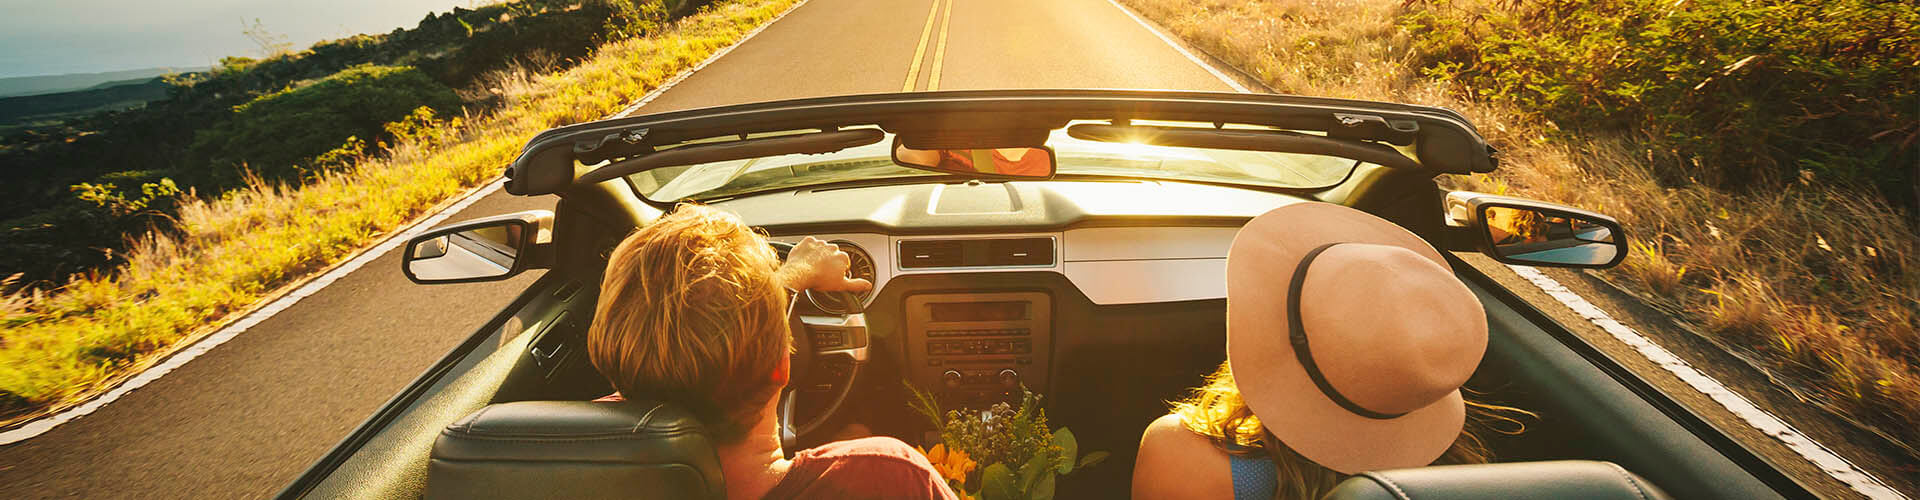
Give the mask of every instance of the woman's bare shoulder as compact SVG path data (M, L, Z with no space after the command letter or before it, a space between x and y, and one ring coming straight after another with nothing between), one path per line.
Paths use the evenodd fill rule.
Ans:
M1159 418L1149 425L1143 434L1132 478L1133 499L1212 499L1231 498L1233 493L1227 455L1203 436L1187 429L1178 415L1170 414Z

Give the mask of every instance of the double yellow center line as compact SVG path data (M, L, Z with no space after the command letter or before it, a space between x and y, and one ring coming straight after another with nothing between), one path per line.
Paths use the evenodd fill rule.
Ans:
M954 0L934 0L914 54L902 91L907 92L914 91L920 75L920 69L932 34L935 20L941 19L938 42L931 62L926 90L938 90L943 60L946 47L951 17L952 4ZM944 13L942 8L944 2Z

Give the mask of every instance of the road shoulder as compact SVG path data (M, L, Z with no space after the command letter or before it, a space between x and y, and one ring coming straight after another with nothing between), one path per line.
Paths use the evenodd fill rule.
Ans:
M1680 329L1672 317L1645 305L1584 273L1565 270L1543 270L1548 276L1614 318L1759 407L1898 491L1913 495L1917 487L1911 464L1903 466L1900 451L1873 445L1879 438L1831 419L1825 413L1801 403L1792 394L1714 346ZM1504 265L1478 254L1458 253L1461 258L1664 393L1776 467L1827 495L1842 492L1858 497L1854 491L1774 437L1748 424L1720 403L1702 393L1545 292Z

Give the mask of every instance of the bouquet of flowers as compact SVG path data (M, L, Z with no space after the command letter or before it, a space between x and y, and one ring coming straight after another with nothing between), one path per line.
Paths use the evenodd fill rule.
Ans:
M1022 388L1022 399L1018 410L1006 403L998 403L985 410L966 409L942 411L936 398L908 384L914 399L912 407L931 421L940 434L941 442L921 451L955 490L965 499L996 500L1047 500L1053 498L1057 478L1096 464L1109 456L1103 450L1080 456L1074 435L1067 429L1049 430L1044 410L1039 405L1040 396Z

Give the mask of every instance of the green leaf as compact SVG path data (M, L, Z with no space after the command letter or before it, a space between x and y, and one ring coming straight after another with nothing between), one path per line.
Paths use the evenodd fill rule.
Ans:
M1050 500L1054 497L1055 491L1056 475L1049 473L1045 475L1029 490L1028 500Z
M1020 494L1013 471L1003 464L995 463L982 470L982 500L1017 500Z
M909 381L903 379L902 384L911 394L914 399L908 403L912 409L926 417L935 429L942 429L945 425L943 415L945 414L936 398L929 392L921 391Z
M1097 464L1105 460L1110 454L1105 451L1096 451L1087 454L1080 459L1075 469L1083 469Z
M1070 473L1074 468L1074 457L1078 456L1077 441L1069 429L1063 427L1052 435L1052 445L1061 448L1060 454L1055 461L1055 472L1062 475Z
M1027 463L1023 464L1018 472L1020 481L1019 488L1021 492L1030 492L1038 479L1043 475L1052 475L1049 469L1053 466L1044 454L1036 453Z

